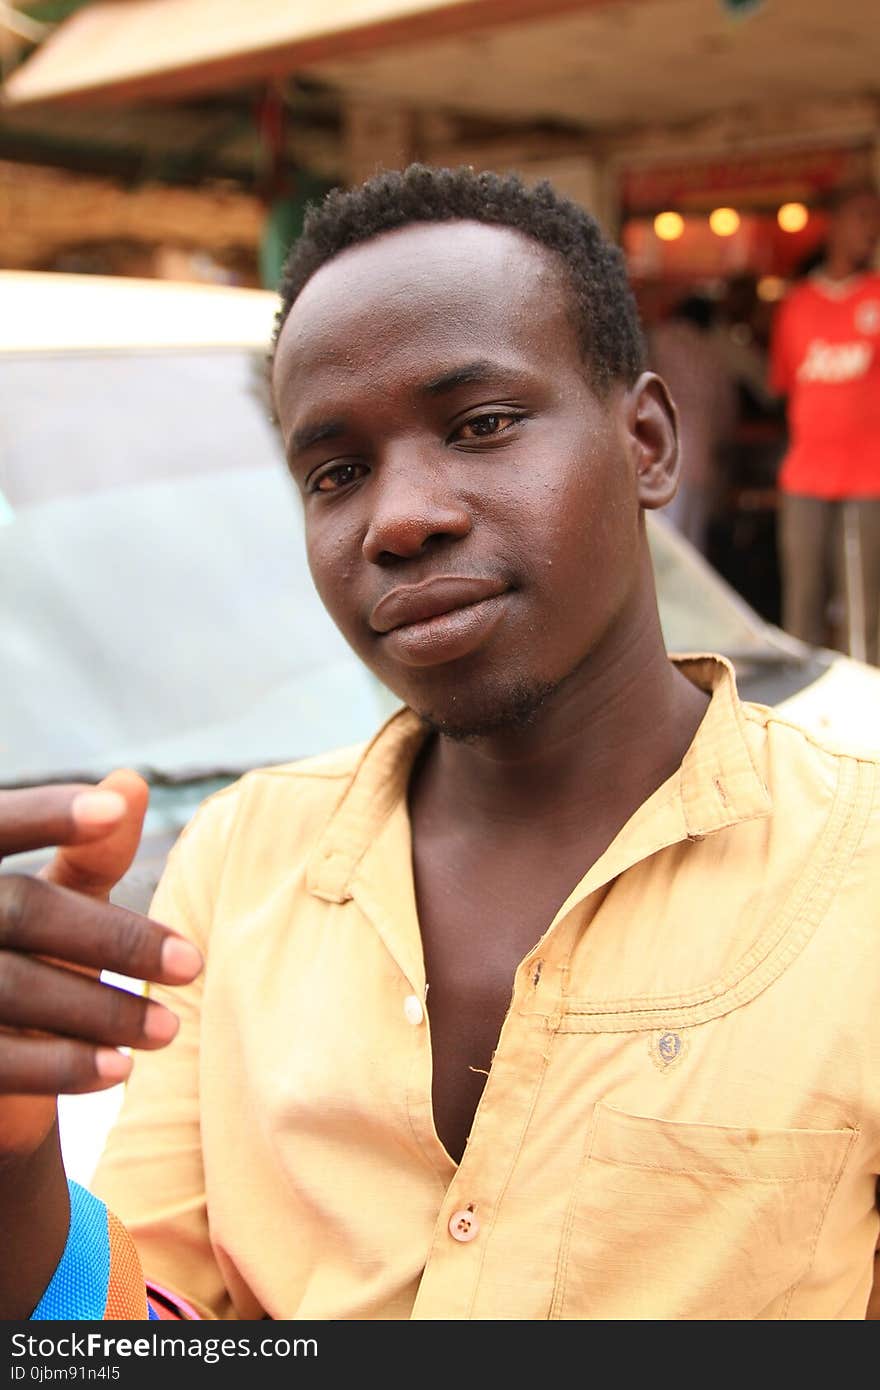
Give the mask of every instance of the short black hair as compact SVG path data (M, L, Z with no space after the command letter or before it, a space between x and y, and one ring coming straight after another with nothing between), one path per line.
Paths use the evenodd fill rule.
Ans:
M702 331L708 331L714 324L716 317L716 307L713 301L706 295L695 293L685 295L673 305L670 315L673 319L689 322Z
M470 220L516 230L551 251L561 261L572 292L572 315L592 387L604 395L619 380L631 385L644 366L644 343L636 305L621 250L605 238L596 220L582 207L559 194L547 180L530 187L515 173L475 172L471 167L443 168L414 163L400 171L381 172L351 190L335 189L307 210L302 234L288 253L279 285L281 300L272 341L270 361L292 305L309 279L322 265L347 248L411 223Z
M833 185L823 191L816 201L816 206L833 217L851 202L863 198L876 199L880 198L880 187L869 179L865 178Z

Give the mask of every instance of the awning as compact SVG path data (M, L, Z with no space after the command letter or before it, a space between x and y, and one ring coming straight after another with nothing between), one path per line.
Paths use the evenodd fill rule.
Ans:
M617 0L332 0L133 0L99 0L70 16L8 79L1 93L7 105L84 101L114 103L161 97L180 97L288 75L318 63L351 57L384 47L461 34L477 28L613 3Z
M365 107L374 104L401 111L451 112L504 121L551 121L623 144L640 159L657 157L656 132L707 124L706 141L719 150L781 138L789 142L877 139L877 69L872 0L834 0L834 28L828 29L828 0L771 0L742 6L729 0L95 0L72 14L11 74L0 94L12 107L65 105L134 107L153 98L174 100L302 75Z

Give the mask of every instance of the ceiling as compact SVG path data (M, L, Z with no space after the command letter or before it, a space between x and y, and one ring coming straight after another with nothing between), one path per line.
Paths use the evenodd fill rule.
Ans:
M106 1L83 6L11 76L6 91L13 103L67 99L118 100L228 90L234 70L249 82L280 73L305 75L340 91L413 106L516 119L554 120L592 129L681 121L757 105L880 93L880 25L876 0L757 0L734 11L734 0L550 0L541 5L518 0L492 4L478 0L340 0L332 7L253 0L245 7L227 0L128 0L110 5Z
M734 17L716 0L619 0L548 18L415 45L399 46L312 65L311 74L348 91L402 101L418 107L435 106L498 116L550 118L593 128L674 122L718 114L720 110L817 98L880 93L880 14L875 0L768 0L755 9Z

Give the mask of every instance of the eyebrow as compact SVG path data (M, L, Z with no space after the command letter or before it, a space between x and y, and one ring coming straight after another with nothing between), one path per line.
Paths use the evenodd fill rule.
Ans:
M340 419L331 419L306 425L292 433L289 449L291 455L302 452L314 445L327 440L337 438L344 434L347 428L345 420Z
M463 385L483 383L489 381L496 381L501 377L509 378L511 373L501 365L485 359L481 359L463 365L426 382L419 387L420 393L432 397L439 396L450 392Z

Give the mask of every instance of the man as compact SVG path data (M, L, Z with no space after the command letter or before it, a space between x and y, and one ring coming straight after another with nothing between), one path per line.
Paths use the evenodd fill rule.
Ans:
M648 341L651 367L664 379L674 398L679 418L680 477L675 497L667 509L667 517L703 555L708 552L712 519L724 503L725 475L724 447L731 441L737 417L738 402L736 382L714 332L715 305L706 297L695 293L683 296L651 331Z
M771 384L787 401L790 442L780 470L780 561L784 626L794 635L814 643L830 643L876 665L880 659L880 314L880 274L871 268L880 235L880 195L871 187L839 189L831 199L827 245L821 265L791 291L778 313L771 340Z
M9 949L2 965L0 1090L27 1095L9 1104L1 1219L17 1267L1 1295L12 1316L71 1316L61 1292L97 1263L83 1231L98 1228L100 1255L129 1232L154 1300L190 1316L319 1319L865 1318L878 1228L873 1192L880 1167L880 1040L876 930L877 760L823 749L761 707L740 705L729 665L711 656L668 659L658 617L644 513L671 501L677 476L676 416L662 380L642 367L639 329L621 258L582 209L510 177L414 167L330 198L313 213L288 265L273 359L274 398L292 472L302 494L310 566L320 595L351 645L405 704L367 746L252 774L206 803L175 847L148 920L66 890L103 893L130 858L144 804L139 782L121 770L101 789L45 788L6 795L6 848L62 843L46 883L17 879L0 912ZM142 1048L91 1195L74 1188L70 1222L51 1114L57 1092L97 1089L130 1070L118 1047ZM44 962L40 956L160 981L148 1004Z

